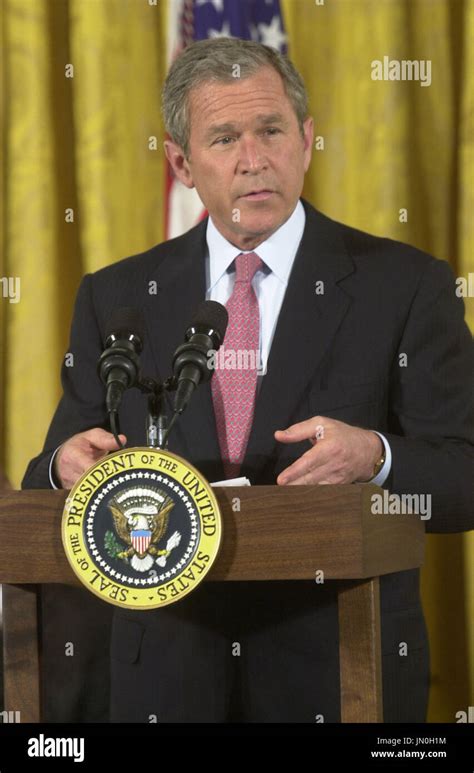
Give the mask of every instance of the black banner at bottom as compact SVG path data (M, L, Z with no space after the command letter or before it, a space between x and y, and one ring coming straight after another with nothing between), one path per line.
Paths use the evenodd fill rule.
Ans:
M12 773L17 771L70 770L96 770L98 766L107 766L109 771L127 771L142 766L172 765L169 755L175 756L175 761L181 768L187 757L201 768L204 755L212 751L194 743L185 746L178 741L185 737L195 738L205 743L213 737L259 737L268 740L264 748L270 755L283 751L279 740L284 736L289 737L284 749L296 754L293 765L304 762L292 738L305 736L312 742L313 760L316 767L324 759L325 769L332 764L348 769L370 769L435 771L445 769L459 773L474 773L474 726L470 724L375 724L367 725L345 724L259 724L253 723L203 724L0 724L0 773ZM245 743L237 745L231 742L218 751L229 756L228 762L234 765L242 752L249 765L250 761Z

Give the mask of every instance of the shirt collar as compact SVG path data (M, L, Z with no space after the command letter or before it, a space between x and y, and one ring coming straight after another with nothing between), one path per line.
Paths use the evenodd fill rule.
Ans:
M298 201L292 214L270 237L255 248L256 252L272 272L286 285L300 241L304 231L306 215L300 199ZM233 261L242 251L226 239L217 228L209 215L206 232L206 236L209 258L209 285L208 290L212 289L227 270Z

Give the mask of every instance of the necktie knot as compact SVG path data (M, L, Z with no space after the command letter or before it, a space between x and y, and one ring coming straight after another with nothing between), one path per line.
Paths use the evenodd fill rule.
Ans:
M261 258L254 252L247 253L241 253L235 258L236 272L235 282L243 282L249 284L251 283L255 274L263 265Z

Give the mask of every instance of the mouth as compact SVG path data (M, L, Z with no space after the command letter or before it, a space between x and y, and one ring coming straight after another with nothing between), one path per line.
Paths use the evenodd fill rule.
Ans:
M239 197L249 201L261 201L270 198L275 192L268 189L261 189L261 190L250 192Z

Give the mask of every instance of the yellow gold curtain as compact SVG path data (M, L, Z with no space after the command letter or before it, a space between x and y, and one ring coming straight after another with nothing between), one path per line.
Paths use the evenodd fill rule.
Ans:
M160 91L166 69L166 17L170 1L142 0L2 0L2 87L0 109L5 134L0 152L4 168L0 225L2 231L1 276L20 278L20 302L0 298L0 458L13 484L18 486L29 458L39 451L60 391L59 366L66 348L74 295L81 276L163 239L164 166L162 148L163 130L159 109ZM474 0L311 0L282 0L290 54L306 80L318 141L303 193L320 210L353 226L410 243L449 261L460 278L473 273L474 149L474 60L468 43L474 34ZM429 720L455 722L455 714L474 704L474 535L429 536L422 592L430 630L433 678ZM373 81L370 63L384 58L431 61L431 84L423 87L419 81ZM474 298L465 298L468 322L474 332Z

